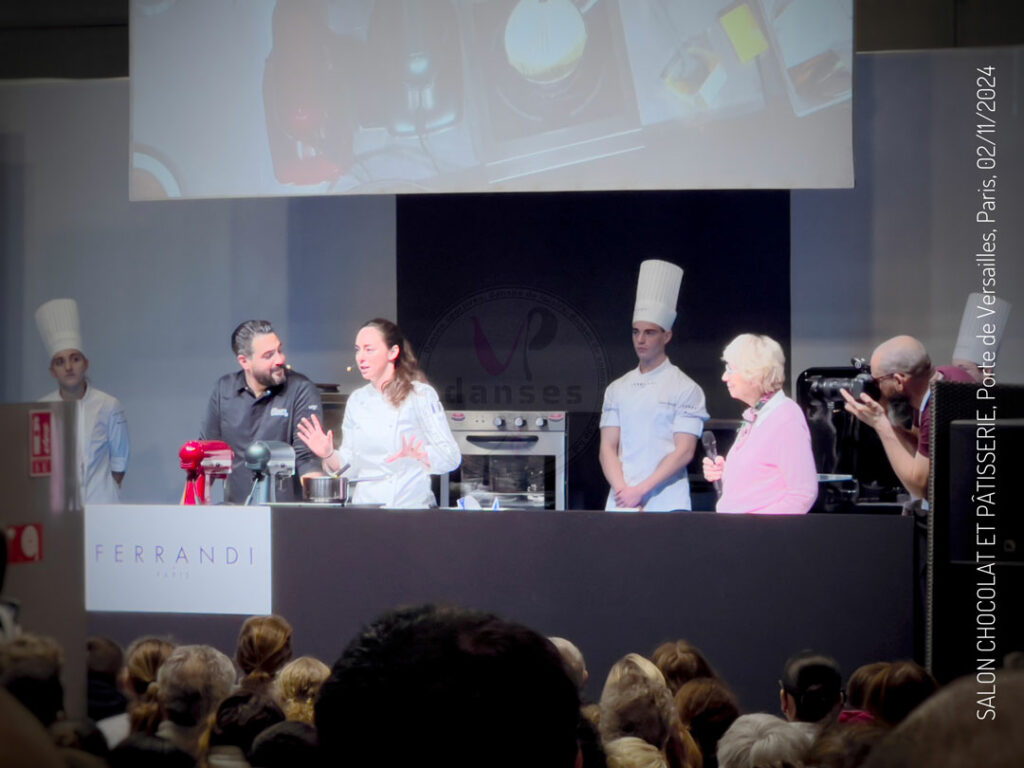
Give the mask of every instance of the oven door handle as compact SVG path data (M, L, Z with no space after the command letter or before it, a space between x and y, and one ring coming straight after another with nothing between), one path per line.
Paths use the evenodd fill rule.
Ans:
M538 442L539 438L537 435L505 435L498 437L467 435L465 439L469 443L479 447L488 448L495 450L506 449L524 449L532 447Z

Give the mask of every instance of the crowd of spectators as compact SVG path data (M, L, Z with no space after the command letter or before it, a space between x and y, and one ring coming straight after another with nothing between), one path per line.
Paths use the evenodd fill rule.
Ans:
M88 639L88 719L74 720L64 717L63 650L50 638L25 633L0 641L0 766L271 768L278 766L405 766L583 768L892 768L896 766L1017 766L1024 754L1024 670L1004 669L998 674L999 717L979 722L976 685L970 678L941 687L922 666L907 660L879 661L860 666L845 679L837 661L820 651L798 651L780 667L777 712L748 712L702 650L683 640L664 643L648 655L629 652L611 666L596 702L586 700L588 669L583 652L568 638L547 638L527 627L493 615L451 607L428 605L395 609L378 618L352 639L332 667L309 655L293 659L292 626L280 615L250 617L242 624L232 658L210 645L178 645L169 638L142 637L123 650L109 637Z

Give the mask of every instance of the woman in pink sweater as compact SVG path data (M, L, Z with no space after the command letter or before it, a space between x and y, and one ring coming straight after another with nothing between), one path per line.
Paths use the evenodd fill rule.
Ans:
M766 335L742 334L728 344L723 352L725 371L722 377L732 397L749 405L743 415L744 422L726 458L720 456L713 462L705 457L703 464L704 475L708 481L722 480L723 493L716 506L719 513L801 514L809 511L817 496L817 473L811 447L810 433L802 409L782 392L785 357L780 345Z

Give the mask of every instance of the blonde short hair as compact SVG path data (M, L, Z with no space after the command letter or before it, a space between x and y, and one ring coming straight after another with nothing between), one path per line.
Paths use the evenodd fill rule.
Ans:
M608 768L668 768L667 759L662 751L640 738L627 736L615 739L604 744Z
M630 735L637 736L660 749L664 748L678 720L672 695L667 686L660 670L649 660L637 654L628 654L613 665L610 671L600 698L599 731L604 743L620 737Z
M762 395L780 390L785 380L785 355L780 345L768 336L745 333L734 338L723 350L722 359L727 365L761 390Z
M662 671L651 661L638 653L628 653L613 664L606 679L604 689L608 689L615 686L625 678L638 675L647 679L668 686Z

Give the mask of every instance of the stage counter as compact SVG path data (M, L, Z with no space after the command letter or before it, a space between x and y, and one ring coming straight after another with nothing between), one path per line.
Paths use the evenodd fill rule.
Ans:
M648 655L662 641L685 638L702 649L739 696L744 710L778 710L777 679L787 656L809 647L835 656L847 674L868 661L913 657L913 521L904 517L854 515L749 516L696 513L648 514L593 512L394 510L289 505L266 508L119 506L86 509L87 602L90 632L108 635L124 644L143 634L171 634L178 642L210 642L231 655L243 617L265 606L293 623L295 655L313 654L331 664L362 625L393 605L441 601L495 612L548 634L568 637L582 649L592 675L587 694L596 700L610 664L630 650ZM163 612L141 610L149 593L166 602ZM117 609L116 594L132 596L125 610Z

